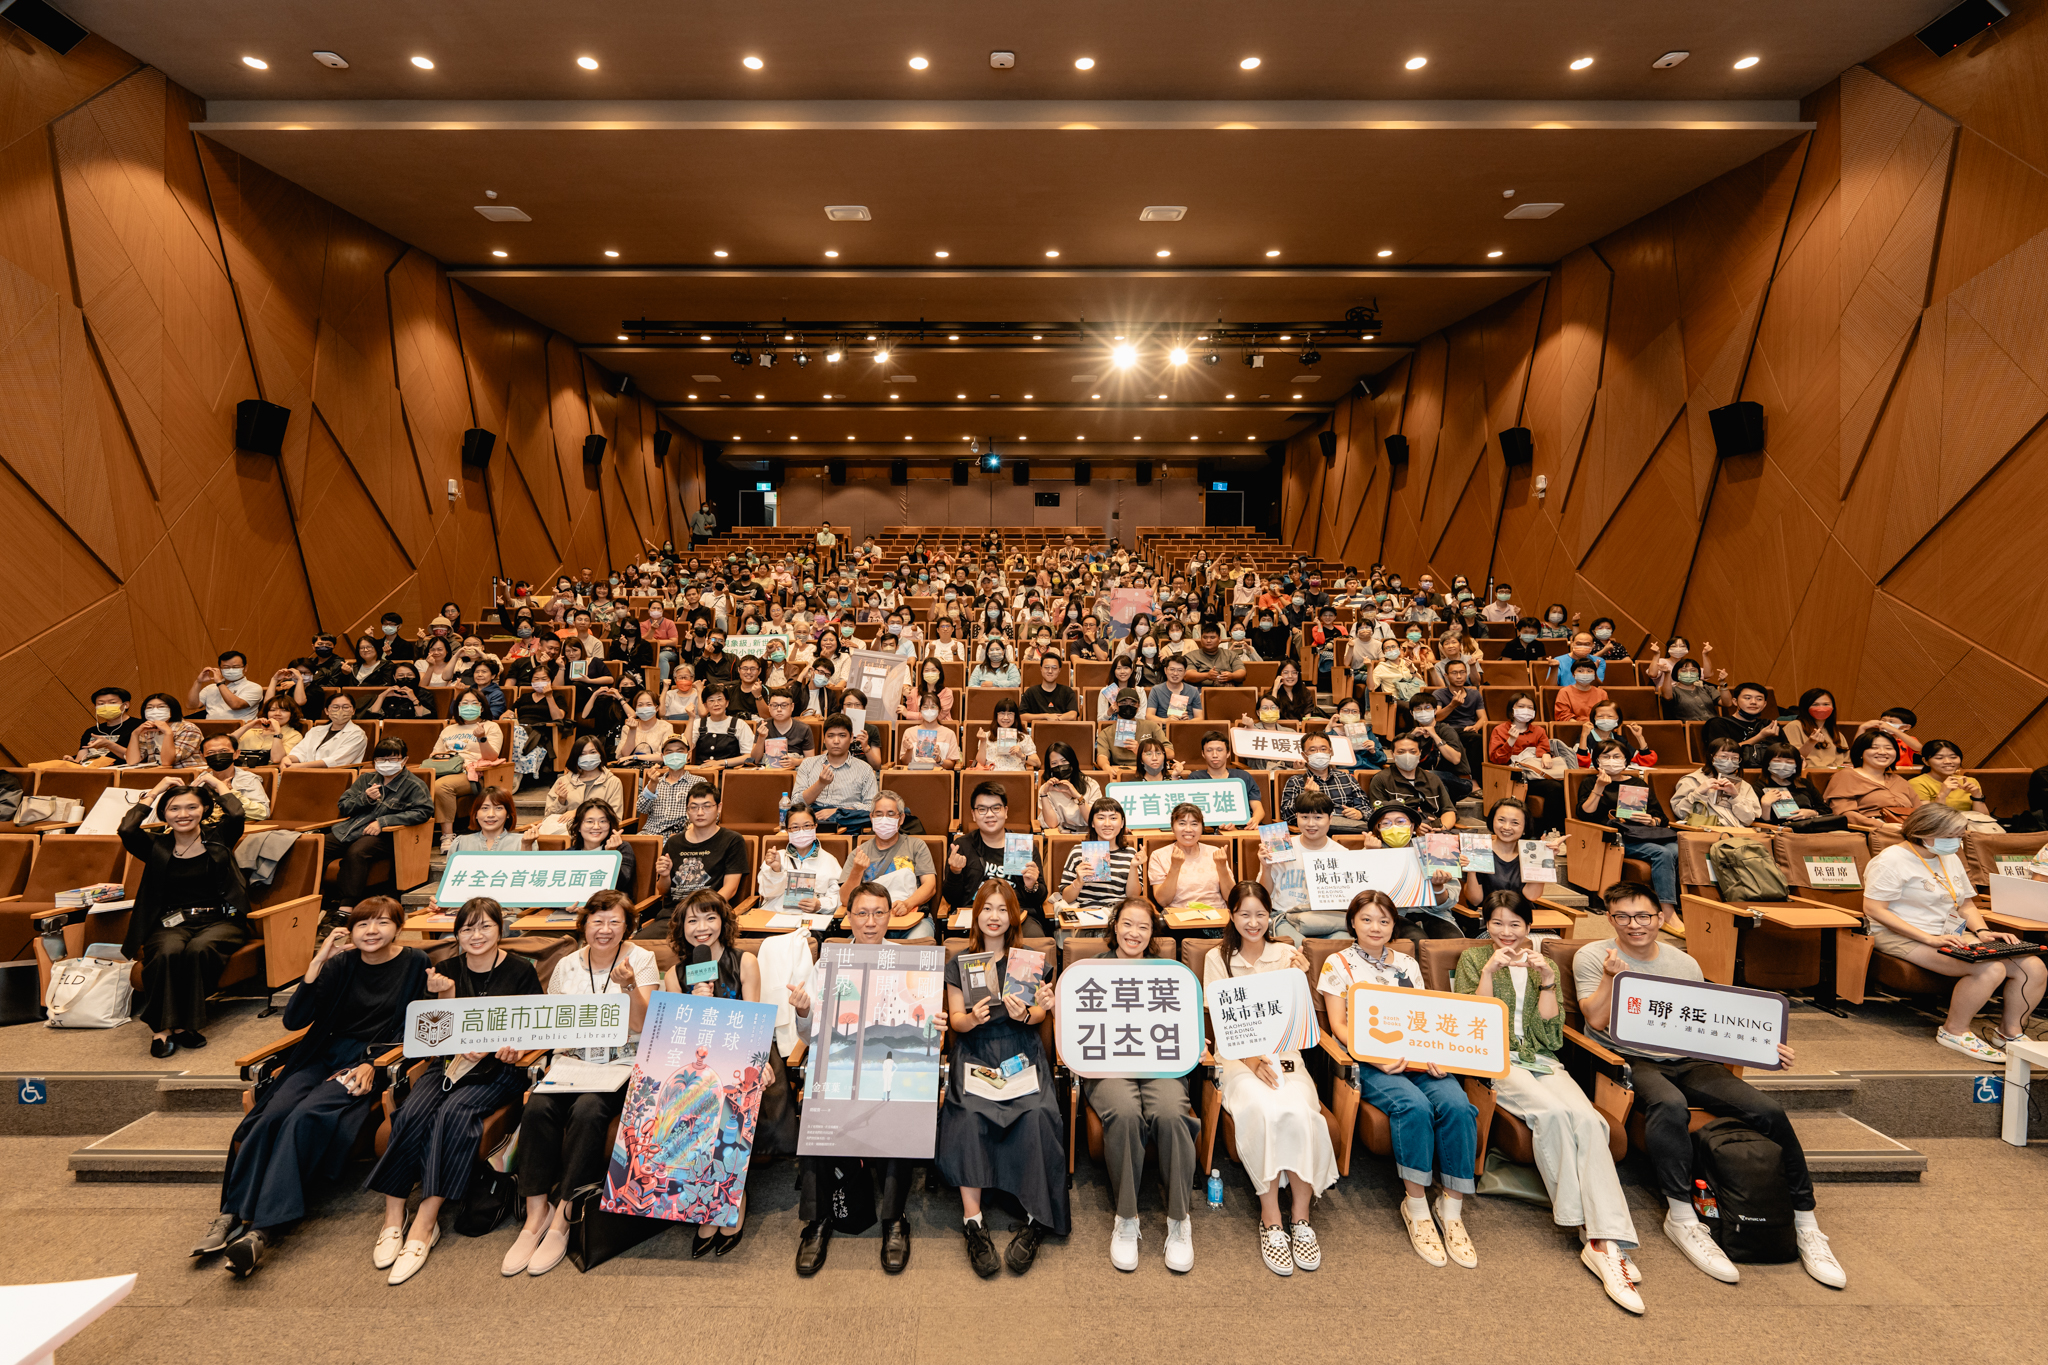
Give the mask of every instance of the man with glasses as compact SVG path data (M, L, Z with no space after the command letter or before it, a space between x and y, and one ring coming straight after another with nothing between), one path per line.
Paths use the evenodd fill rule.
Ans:
M667 922L677 906L693 892L709 887L730 903L738 899L748 862L745 838L719 827L721 803L716 789L701 780L689 788L686 805L687 826L667 836L655 865L655 894L666 902L641 928L642 936L655 937L654 929L665 935Z
M1691 1105L1737 1120L1777 1144L1794 1211L1796 1238L1802 1267L1820 1283L1842 1289L1847 1277L1817 1225L1813 1184L1796 1131L1779 1103L1755 1089L1722 1063L1648 1051L1615 1042L1609 1033L1615 977L1624 971L1679 980L1704 981L1699 963L1682 949L1657 939L1668 914L1647 885L1626 881L1613 884L1602 895L1615 935L1613 943L1583 947L1573 960L1575 984L1589 1034L1629 1060L1636 1099L1645 1114L1649 1155L1668 1209L1663 1232L1698 1269L1725 1283L1737 1283L1740 1274L1696 1215L1693 1205L1693 1149L1689 1128ZM1794 1062L1794 1049L1781 1043L1777 1049L1785 1066Z
M1020 872L1012 877L1004 873L1005 837L1008 808L1007 790L999 783L987 780L975 785L968 804L975 828L955 836L949 855L943 888L944 900L955 909L971 906L980 887L987 880L1007 880L1013 884L1025 914L1024 931L1025 937L1050 937L1041 915L1047 893L1036 858L1026 863Z

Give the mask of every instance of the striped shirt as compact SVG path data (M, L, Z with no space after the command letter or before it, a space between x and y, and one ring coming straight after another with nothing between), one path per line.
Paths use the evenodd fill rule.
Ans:
M1082 882L1077 902L1086 909L1113 909L1126 899L1129 877L1138 852L1132 846L1112 850L1103 861L1096 876ZM1083 861L1083 850L1077 845L1068 854L1059 885L1062 892L1070 885Z

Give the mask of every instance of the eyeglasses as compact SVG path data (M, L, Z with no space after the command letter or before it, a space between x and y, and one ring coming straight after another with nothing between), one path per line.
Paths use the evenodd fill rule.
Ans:
M1001 813L1006 811L1007 807L1002 805L982 804L976 804L972 808L974 814Z
M1608 917L1612 923L1623 925L1643 925L1653 923L1661 912L1609 912Z

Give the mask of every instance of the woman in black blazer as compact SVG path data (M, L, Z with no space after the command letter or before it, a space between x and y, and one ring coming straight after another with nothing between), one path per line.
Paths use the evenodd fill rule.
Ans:
M123 944L125 956L143 963L143 996L138 1014L152 1031L151 1056L167 1058L179 1047L204 1047L205 1002L219 981L228 960L248 941L248 892L234 853L244 827L244 811L233 793L186 785L181 777L166 777L130 808L117 830L125 850L145 865ZM168 828L159 834L145 831L142 824L153 814ZM205 825L218 809L220 818L209 828Z

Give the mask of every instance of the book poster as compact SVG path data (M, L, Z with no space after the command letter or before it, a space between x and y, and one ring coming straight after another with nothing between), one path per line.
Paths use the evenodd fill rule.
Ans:
M814 979L808 1079L802 1111L798 1150L800 1155L927 1158L934 1154L940 1077L945 958L943 948L828 943L823 946Z
M724 1227L737 1226L763 1087L767 1082L777 1008L770 1004L657 991L650 1000L600 1204L608 1212Z

